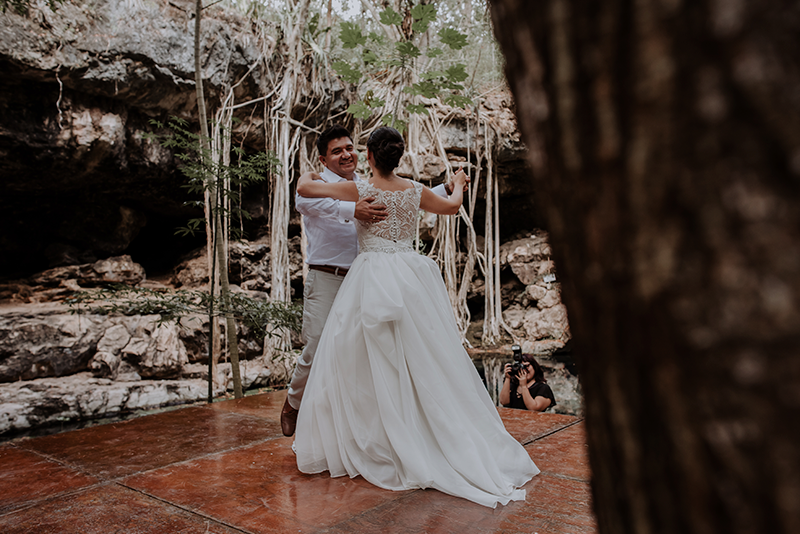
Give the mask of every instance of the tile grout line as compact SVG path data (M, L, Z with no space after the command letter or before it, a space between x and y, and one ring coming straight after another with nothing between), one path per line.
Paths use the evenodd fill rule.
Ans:
M523 447L534 442L550 436L559 432L567 429L584 421L584 417L577 420L569 424L557 429L539 436L524 443L523 442ZM547 471L540 471L540 474L566 480L568 480L585 484L590 484L591 480L586 480L579 478Z
M38 450L21 447L16 444L11 444L11 446L25 452L31 453L54 463L64 468L76 471L83 475L99 480L98 484L103 483L114 481L112 479L104 478L89 472L80 466L71 464L65 461L49 455Z
M202 460L218 454L225 454L247 448L253 446L262 444L279 439L283 436L273 436L253 441L249 443L213 452L209 452L195 457L185 459L161 466L153 467L148 469L142 470L108 479L111 483L136 476L142 475L166 468L177 466L198 460Z
M120 480L165 468L179 465L193 461L204 459L217 454L227 453L239 450L256 445L279 439L284 436L270 436L244 444L217 451L205 453L201 455L183 460L122 475L114 476L109 477L91 473L79 465L75 465L59 459L37 450L10 445L24 451L33 453L45 459L53 462L63 467L75 470L85 475L90 476L104 482L109 482L114 483Z
M227 523L221 520L205 514L201 512L193 510L141 490L128 486L121 482L113 482L113 484L137 493L170 506L181 510L191 515L203 518L223 526L244 534L254 534L250 531Z
M16 445L11 445L23 451L35 454L64 468L76 471L84 475L99 480L98 484L93 484L92 486L104 483L113 483L116 479L114 478L104 477L100 475L91 473L81 466L76 464L73 464L35 449L31 449L23 447L19 447ZM116 477L120 479L124 477Z
M584 421L583 417L564 426L540 435L528 440L520 443L524 446L526 446L534 442L545 438L562 431L567 429Z
M114 484L114 482L106 481L101 481L97 483L76 489L53 494L43 498L28 500L18 508L2 513L0 513L0 517L4 517L27 510L33 507L52 501L79 494L103 486Z

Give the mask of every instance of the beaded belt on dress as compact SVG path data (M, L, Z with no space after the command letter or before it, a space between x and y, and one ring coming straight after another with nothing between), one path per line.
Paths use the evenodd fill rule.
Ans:
M308 265L309 269L316 270L340 276L344 276L348 273L348 268L339 267L324 265Z

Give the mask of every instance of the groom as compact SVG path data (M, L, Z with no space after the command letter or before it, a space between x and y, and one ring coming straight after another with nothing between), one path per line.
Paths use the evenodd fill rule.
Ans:
M333 302L344 277L359 251L354 219L376 222L386 219L386 206L374 203L375 197L361 199L357 202L341 201L328 198L307 198L295 195L295 207L302 214L308 243L306 259L309 269L304 288L304 298L302 336L306 344L297 362L289 387L288 394L281 412L281 425L284 436L292 436L295 431L299 409L319 340ZM326 169L320 175L325 182L334 183L346 180L359 180L356 171L358 159L350 132L341 125L334 125L323 132L317 140L319 159ZM452 192L451 183L436 186L433 191L442 197Z

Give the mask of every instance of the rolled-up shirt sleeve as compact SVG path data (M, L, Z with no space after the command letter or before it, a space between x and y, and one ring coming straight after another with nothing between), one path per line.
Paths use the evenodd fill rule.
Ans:
M323 218L336 219L340 222L345 223L354 220L355 207L356 203L351 201L344 201L328 198L308 198L295 194L295 207L302 215Z

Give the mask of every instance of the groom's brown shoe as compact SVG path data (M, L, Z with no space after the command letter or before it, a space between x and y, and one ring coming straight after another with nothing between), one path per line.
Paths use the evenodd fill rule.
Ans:
M282 409L280 419L282 432L286 437L292 436L295 432L299 410L293 408L288 402L288 394Z

